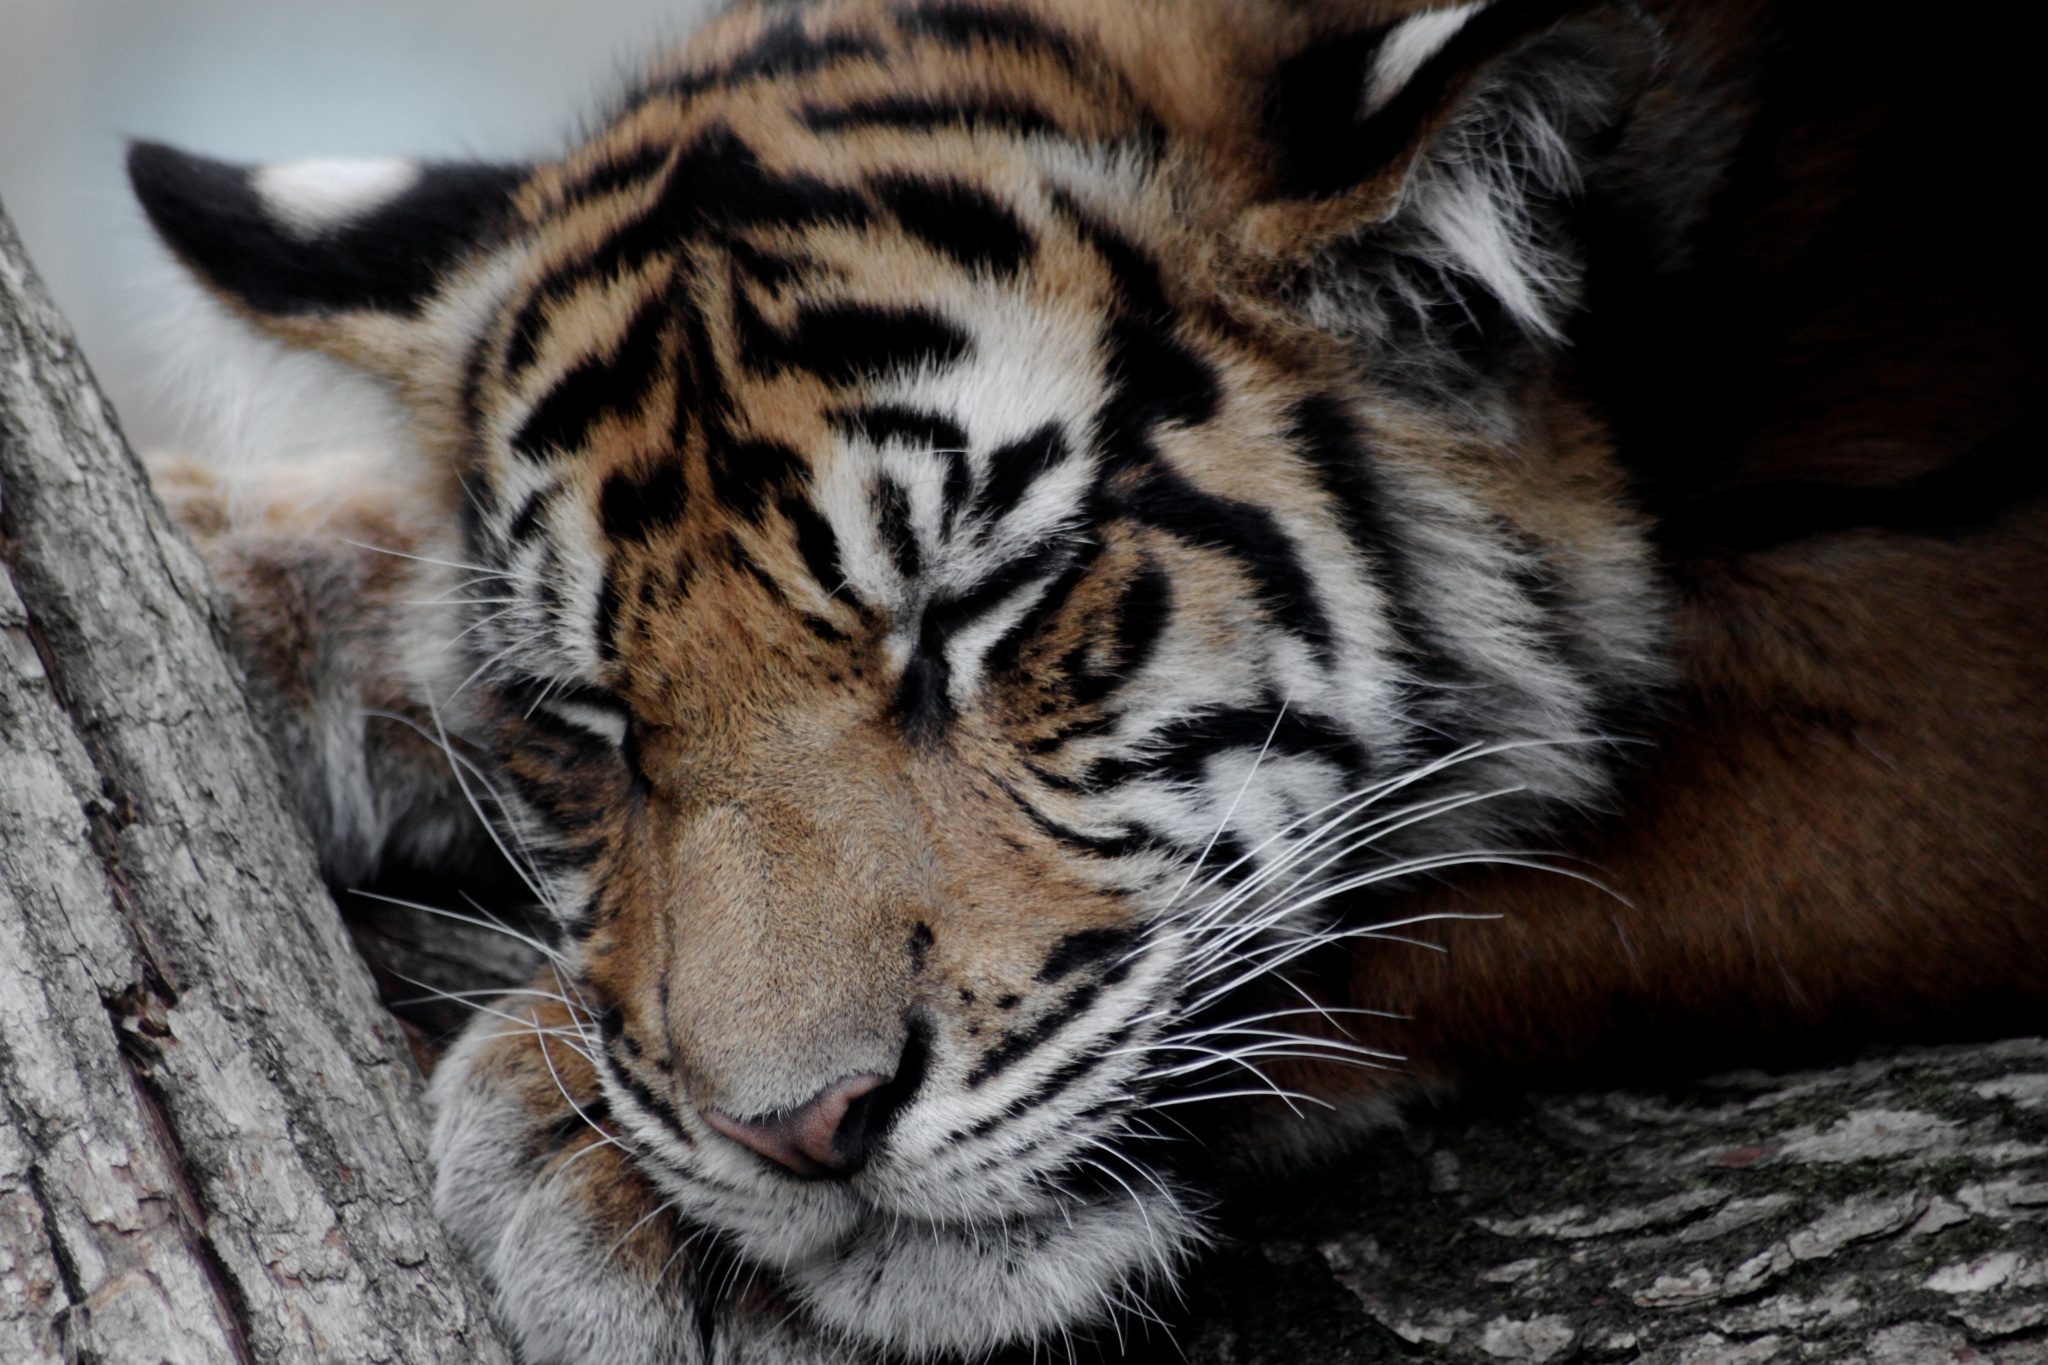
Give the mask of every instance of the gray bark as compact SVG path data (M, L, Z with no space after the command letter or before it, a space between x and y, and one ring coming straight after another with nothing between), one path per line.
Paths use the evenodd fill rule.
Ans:
M4 217L0 216L0 778L0 1361L23 1362L507 1361L478 1291L431 1216L418 1074L328 898L222 644L221 615L197 556L167 520Z
M1655 1093L1625 1091L1533 1097L1421 1123L1280 1194L1239 1200L1227 1244L1187 1286L1191 1314L1176 1333L1193 1365L1297 1365L1331 1361L1645 1362L1649 1365L1743 1365L1766 1361L1861 1361L1876 1365L2048 1363L2048 1041L2024 1041L1886 1053L1829 1069L1782 1075L1746 1071Z

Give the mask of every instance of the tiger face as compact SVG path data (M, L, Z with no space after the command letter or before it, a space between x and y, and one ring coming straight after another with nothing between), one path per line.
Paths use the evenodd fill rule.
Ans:
M1399 922L1384 889L1486 851L1605 791L1613 736L1660 682L1660 598L1600 431L1554 381L1572 266L1545 235L1601 96L1583 38L1508 4L1304 15L1291 7L875 4L736 10L654 71L584 146L534 168L316 162L245 170L141 145L131 163L141 199L171 246L245 316L388 375L412 405L441 481L448 549L414 669L416 690L483 752L507 842L560 926L550 1001L484 1016L438 1072L443 1213L498 1281L505 1311L537 1359L655 1355L715 1291L693 1238L764 1274L826 1341L925 1355L1044 1340L1132 1303L1202 1239L1203 1116L1281 1086L1268 1064L1373 1065L1309 970L1317 953ZM507 1227L577 1266L554 1281L513 1265ZM566 1173L598 1145L648 1194ZM676 1250L635 1271L618 1247L659 1230Z

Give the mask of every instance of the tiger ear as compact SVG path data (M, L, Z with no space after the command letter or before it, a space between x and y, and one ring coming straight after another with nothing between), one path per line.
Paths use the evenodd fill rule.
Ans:
M1275 150L1272 192L1245 216L1239 239L1253 256L1292 270L1345 241L1376 247L1387 262L1458 274L1483 286L1523 327L1556 336L1561 290L1569 290L1570 264L1556 259L1543 223L1547 210L1577 192L1581 152L1592 131L1610 122L1623 90L1645 69L1641 21L1616 17L1598 0L1469 0L1318 36L1282 58L1271 81L1264 121Z
M404 376L417 361L430 305L464 260L502 238L513 221L513 196L528 172L520 166L423 162L406 159L320 159L247 166L195 156L161 144L136 141L129 150L128 171L135 193L157 233L188 269L239 313L290 342L324 349L387 375Z

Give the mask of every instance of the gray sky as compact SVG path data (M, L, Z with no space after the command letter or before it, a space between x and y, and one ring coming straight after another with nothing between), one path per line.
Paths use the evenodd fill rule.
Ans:
M125 138L138 135L241 161L345 154L518 157L557 150L655 46L690 31L706 0L80 0L0 0L0 197L139 445L172 439L172 420L151 395L152 333L161 334L169 269L128 196L119 166Z

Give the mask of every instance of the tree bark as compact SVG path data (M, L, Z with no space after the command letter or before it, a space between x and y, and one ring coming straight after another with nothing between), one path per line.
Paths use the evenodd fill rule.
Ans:
M432 1218L418 1074L333 908L222 644L222 615L196 554L167 520L4 216L0 216L0 769L0 1360L19 1362L507 1361L478 1290Z
M1847 1065L1794 1074L1739 1073L1659 1090L1535 1096L1427 1119L1286 1190L1236 1199L1225 1215L1226 1243L1185 1286L1188 1309L1148 1350L1163 1365L1303 1365L1307 1362L1639 1362L1643 1365L1744 1365L1767 1361L1859 1361L1874 1365L2040 1365L2048 1360L2048 1041L2023 1041L1878 1053Z

